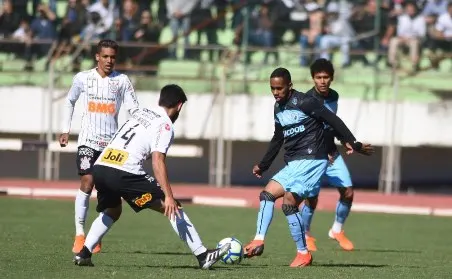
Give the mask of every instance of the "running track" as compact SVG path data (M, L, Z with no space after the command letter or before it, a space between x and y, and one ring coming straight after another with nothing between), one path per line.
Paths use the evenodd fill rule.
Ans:
M352 211L389 213L394 214L410 214L444 216L452 216L452 196L413 194L400 194L386 195L378 193L374 191L361 191L355 191L355 196ZM254 187L244 187L222 188L208 187L208 185L192 184L172 184L175 197L196 204L223 206L248 207L255 208L259 206L259 194L262 188ZM29 198L37 198L41 199L46 198L73 199L79 186L79 181L53 181L49 182L36 180L4 179L0 181L0 194L7 196L17 196ZM318 210L335 211L338 194L335 189L322 189L318 206ZM281 207L281 200L278 200L277 207ZM96 196L94 191L92 198Z

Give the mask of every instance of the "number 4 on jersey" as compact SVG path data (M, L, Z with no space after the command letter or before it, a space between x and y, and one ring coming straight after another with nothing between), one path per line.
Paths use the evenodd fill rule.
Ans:
M126 141L124 145L124 148L125 150L132 139L135 135L136 134L135 131L133 131L135 127L139 126L139 124L137 124L127 130L121 137L121 139L127 140Z

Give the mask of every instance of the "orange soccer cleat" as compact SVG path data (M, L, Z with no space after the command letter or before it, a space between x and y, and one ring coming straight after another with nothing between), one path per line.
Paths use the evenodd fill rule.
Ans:
M304 253L297 252L297 254L295 258L291 264L290 263L290 267L303 267L311 265L313 260L312 254L309 252L306 254L302 254Z
M328 234L330 238L336 240L343 249L347 251L351 251L354 249L354 245L353 244L345 235L344 231L342 230L341 232L337 233L334 232L330 229Z
M93 250L92 254L93 252L93 254L98 253L102 250L101 249L102 244L100 240L99 242L95 247Z
M255 256L259 256L263 254L264 248L264 241L262 240L252 240L250 243L245 246L244 251L244 257L246 258L250 258Z
M317 251L317 248L315 243L316 239L314 237L306 235L306 241L307 249L310 251Z
M75 253L79 253L83 247L84 245L85 240L85 236L83 235L76 235L75 238L73 245L72 252Z

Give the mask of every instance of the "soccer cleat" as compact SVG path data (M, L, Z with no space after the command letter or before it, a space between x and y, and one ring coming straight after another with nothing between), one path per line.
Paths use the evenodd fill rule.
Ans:
M307 254L303 254L299 252L297 252L297 254L295 258L291 264L290 263L290 267L303 267L311 265L313 260L312 254L309 251Z
M92 253L84 246L83 247L80 252L75 255L73 259L73 262L76 264L74 265L83 266L94 266L91 260Z
M75 238L72 250L73 253L79 253L83 247L84 245L85 240L85 236L83 235L76 235Z
M254 240L249 243L249 244L245 246L244 251L244 257L246 258L250 258L256 256L260 256L263 254L264 250L264 241L262 240Z
M307 249L310 251L317 251L317 248L315 243L316 239L314 237L306 235L306 241Z
M201 269L208 269L225 255L229 250L232 244L228 243L217 249L208 250L205 252L197 256L198 261Z
M330 238L336 240L343 249L347 251L352 251L354 248L354 246L352 242L346 237L344 232L343 230L339 233L334 233L330 228L328 235Z
M92 253L95 254L100 252L101 251L101 247L102 245L101 241L94 247L96 248L94 248Z

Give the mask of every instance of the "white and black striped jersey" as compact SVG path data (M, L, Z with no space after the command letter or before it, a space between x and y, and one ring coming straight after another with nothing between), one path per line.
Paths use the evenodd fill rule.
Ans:
M158 107L150 109L144 108L133 110L131 118L120 128L111 141L103 151L96 161L94 165L102 165L122 170L131 173L139 175L146 174L143 165L144 161L151 157L152 152L158 152L166 154L174 138L173 124L165 111L162 107Z
M84 145L100 151L106 146L118 129L118 114L122 103L128 111L138 107L138 103L132 83L126 75L113 71L109 76L102 78L95 68L87 71L80 72L74 76L72 84L67 96L64 107L63 126L63 133L70 133L72 116L76 102L80 99L82 103L83 111L81 127L78 139L78 146Z

